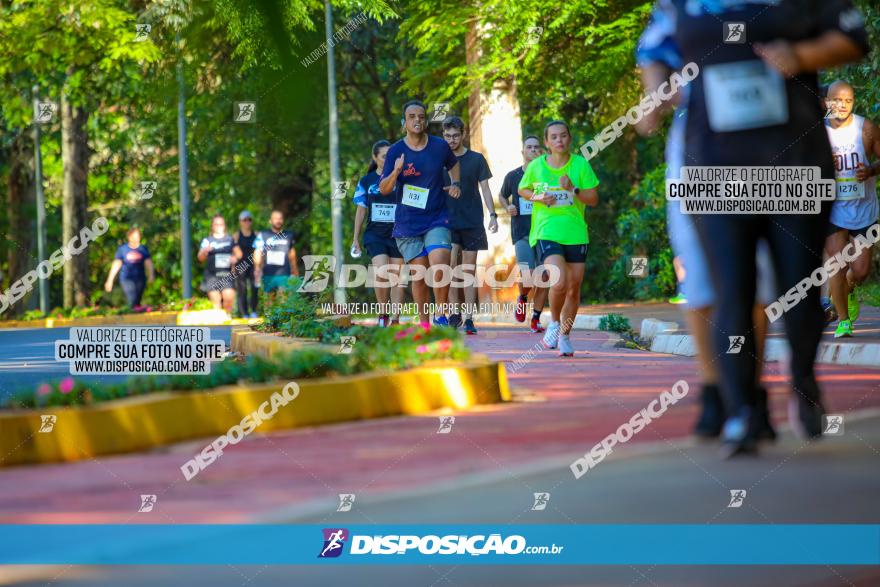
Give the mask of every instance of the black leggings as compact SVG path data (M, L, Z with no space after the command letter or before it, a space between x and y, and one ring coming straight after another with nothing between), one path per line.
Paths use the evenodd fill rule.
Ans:
M246 317L251 313L257 311L258 295L254 275L252 274L243 274L235 277L235 283L236 295L239 313L241 317Z
M705 215L693 217L707 259L715 293L715 302L712 320L713 340L720 368L721 387L728 413L732 415L756 403L756 364L753 310L755 301L756 273L755 259L757 241L763 237L769 244L776 278L777 298L822 265L822 252L830 208L823 206L822 213L813 215ZM791 350L791 370L793 391L811 404L820 400L820 391L814 375L814 360L824 325L824 316L819 303L820 288L810 287L807 296L784 314L785 331ZM740 353L728 353L729 336L746 336Z

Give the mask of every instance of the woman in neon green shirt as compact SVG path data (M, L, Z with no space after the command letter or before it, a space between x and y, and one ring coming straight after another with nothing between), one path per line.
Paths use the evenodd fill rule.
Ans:
M542 264L557 267L560 279L551 286L549 298L552 321L544 336L544 343L549 348L559 348L560 356L574 356L569 334L578 309L587 247L589 240L584 213L586 206L597 206L599 199L597 188L599 182L588 162L581 156L570 152L572 139L567 124L555 119L546 125L544 131L545 146L549 153L537 158L529 164L519 185L519 196L533 202L532 221L529 242L535 248Z

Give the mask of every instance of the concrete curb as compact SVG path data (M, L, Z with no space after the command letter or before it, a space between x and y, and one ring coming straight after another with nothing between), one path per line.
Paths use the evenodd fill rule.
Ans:
M820 364L847 365L869 367L880 367L880 343L843 343L822 341L819 346L816 356L816 362ZM686 334L659 334L652 339L650 350L654 352L686 356L696 356L695 342L692 335ZM770 362L787 360L790 355L789 345L785 339L773 337L768 339L765 350L765 361Z

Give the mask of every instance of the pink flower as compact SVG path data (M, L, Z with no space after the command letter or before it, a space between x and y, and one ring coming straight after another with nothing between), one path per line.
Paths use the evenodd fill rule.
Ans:
M74 381L72 377L68 377L64 379L59 383L59 391L64 394L70 393L74 387Z
M430 330L431 324L427 322L422 322L420 325L421 327L427 331L428 330Z
M422 354L427 353L429 348L425 345L419 345L416 350L417 350L417 353Z
M446 352L450 350L452 346L452 341L448 339L441 339L437 344L437 350L440 352Z
M47 383L42 383L44 384L39 385L36 392L38 396L44 396L50 394L53 388Z
M412 328L408 328L406 329L396 333L395 336L395 340L401 340L406 337L412 332Z

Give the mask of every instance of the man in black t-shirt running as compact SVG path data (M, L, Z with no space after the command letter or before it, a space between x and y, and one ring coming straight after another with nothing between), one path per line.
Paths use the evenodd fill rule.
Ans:
M462 270L472 276L475 274L478 252L488 250L488 241L483 221L483 205L490 211L489 231L493 233L497 232L497 218L488 181L493 176L483 155L464 146L465 130L463 121L459 117L453 116L445 119L443 123L443 137L457 157L461 171L461 196L457 198L447 197L447 207L449 215L453 246L450 264L453 269L462 265ZM477 294L475 285L459 288L454 286L450 288L450 303L457 304L461 302L460 290L464 288L464 299L466 306L464 317L465 333L471 335L476 334L477 330L473 322L472 310L477 302ZM454 313L450 318L450 325L457 327L462 323L461 313Z
M525 267L534 272L536 265L537 254L529 244L529 233L531 228L532 202L521 198L518 193L518 186L529 163L543 153L540 140L536 135L530 135L525 138L523 145L523 165L509 172L505 177L499 196L499 201L511 216L511 236L520 270L519 295L514 318L519 322L524 322L528 298L532 291L533 312L530 324L531 332L540 333L544 331L540 321L540 316L547 299L548 289L535 286L530 288L530 282L523 283L522 277L525 273ZM531 281L535 281L535 276L531 274Z

